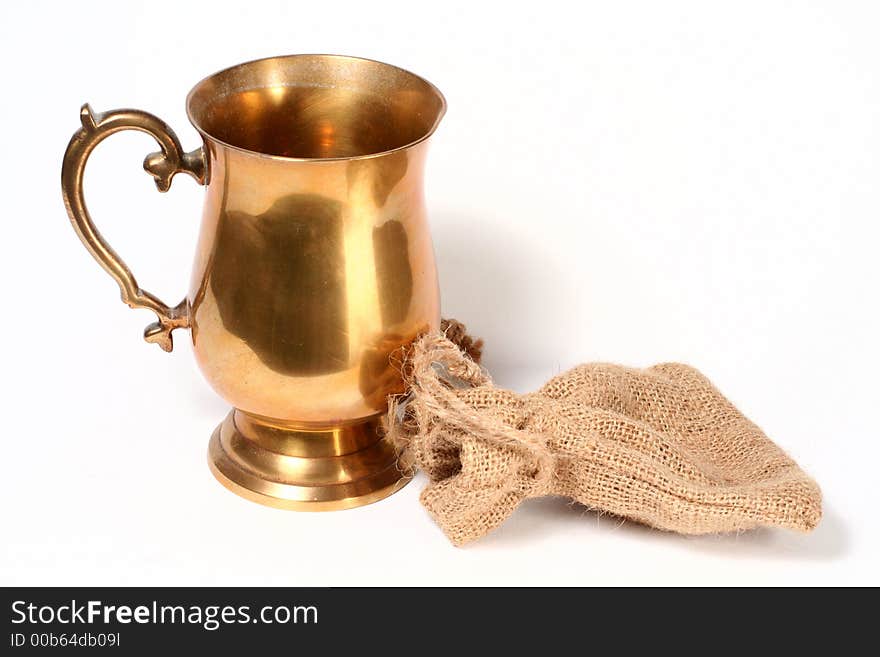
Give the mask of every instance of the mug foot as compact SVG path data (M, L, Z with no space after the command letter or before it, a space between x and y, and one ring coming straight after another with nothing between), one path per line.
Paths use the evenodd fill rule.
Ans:
M272 507L302 511L326 511L346 509L368 504L387 497L408 483L412 475L398 466L398 452L384 435L381 417L369 418L362 422L335 428L309 429L293 428L266 418L259 418L234 409L214 432L209 443L208 460L212 473L229 490L249 500Z

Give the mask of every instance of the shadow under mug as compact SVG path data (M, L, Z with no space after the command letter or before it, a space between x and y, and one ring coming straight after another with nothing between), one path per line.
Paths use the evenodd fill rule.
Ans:
M211 436L208 461L215 476L232 491L265 505L302 510L331 510L367 504L391 494L408 481L411 474L398 468L397 453L384 434L388 395L404 392L399 357L416 336L439 327L439 288L423 193L423 174L428 141L446 111L440 91L424 79L396 67L366 59L328 55L295 55L258 60L223 70L199 82L187 96L187 114L204 141L201 147L185 153L172 129L153 115L130 108L95 114L87 104L81 110L82 127L72 136L63 161L62 192L73 227L91 254L118 283L126 305L154 310L159 320L146 328L144 338L171 352L173 329L189 328L197 362L210 384L234 408ZM128 129L146 132L162 147L143 161L160 191L167 191L175 174L185 172L205 187L205 201L190 287L185 299L172 308L140 287L129 269L95 228L84 202L82 182L86 161L97 144L113 133Z

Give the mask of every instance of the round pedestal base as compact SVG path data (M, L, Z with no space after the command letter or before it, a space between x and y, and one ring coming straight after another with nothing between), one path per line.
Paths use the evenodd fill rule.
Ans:
M409 482L412 473L402 471L397 463L398 453L388 439L384 437L380 418L371 418L361 423L335 428L315 430L296 429L233 410L214 432L209 443L208 459L211 470L217 479L230 490L249 500L277 508L305 511L325 511L345 509L372 503L391 495Z

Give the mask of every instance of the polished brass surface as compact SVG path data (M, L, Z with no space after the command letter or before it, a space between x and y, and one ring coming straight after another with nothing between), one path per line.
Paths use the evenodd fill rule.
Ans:
M206 166L203 149L199 148L190 153L184 153L174 132L163 121L145 112L125 109L97 114L86 104L81 107L80 115L82 127L73 135L66 152L62 168L62 191L65 205L74 228L86 247L101 265L118 283L123 301L132 308L145 308L155 311L159 320L145 329L144 336L147 341L157 343L166 351L172 351L173 345L171 333L173 329L189 326L188 307L186 300L174 307L169 307L149 292L141 289L129 268L104 239L94 225L86 207L83 194L83 180L85 165L91 153L98 144L113 133L125 130L138 130L152 135L163 149L147 156L143 166L154 178L158 191L167 191L175 174L181 172L189 173L201 184L205 184Z
M65 202L77 233L95 258L118 281L126 304L155 310L160 320L146 330L145 338L171 351L171 330L190 327L197 362L213 388L236 408L213 434L208 455L212 470L223 484L248 499L283 508L324 510L363 505L392 493L408 480L381 429L388 396L404 388L395 359L417 335L439 326L439 290L423 195L423 179L427 142L445 112L444 98L432 84L399 68L364 59L327 55L296 55L249 62L214 74L196 85L187 98L187 114L205 142L201 148L186 154L168 126L149 114L127 109L97 115L84 106L81 128L70 141L61 177ZM94 227L82 197L82 175L88 155L101 139L123 128L152 133L163 149L144 162L163 192L176 172L187 172L206 186L204 210L189 295L172 309L139 287L131 273Z
M249 427L242 422L243 413L234 410L215 431L209 445L209 463L215 476L226 487L245 498L279 508L306 511L336 510L358 506L382 499L404 486L410 480L410 473L399 469L396 449L383 436L384 432L379 418L339 428L309 431L273 428L275 433L267 443L262 440L274 432L258 425ZM346 443L364 441L364 445L347 452ZM329 453L335 448L342 450L337 454ZM246 433L258 427L254 433Z

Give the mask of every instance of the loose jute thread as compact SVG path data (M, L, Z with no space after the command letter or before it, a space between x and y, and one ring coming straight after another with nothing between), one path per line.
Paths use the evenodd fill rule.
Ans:
M810 532L821 519L821 493L815 482L756 426L741 413L695 368L673 362L639 370L606 363L583 364L552 379L536 392L522 395L497 387L479 363L483 343L470 337L461 323L445 320L441 332L421 336L401 359L408 395L393 399L389 416L391 437L402 451L402 467L423 469L430 481L421 494L422 503L455 546L480 538L503 522L525 498L549 495L564 496L585 505L660 529L686 534L733 532L766 525Z

